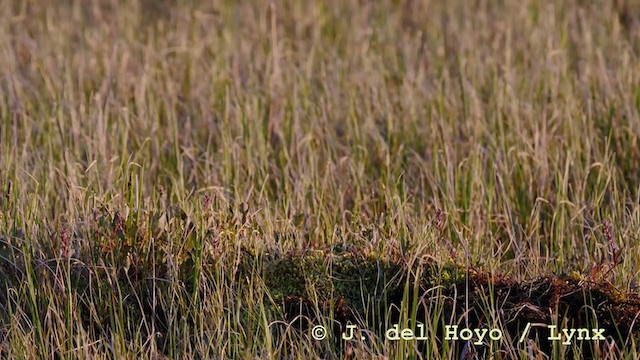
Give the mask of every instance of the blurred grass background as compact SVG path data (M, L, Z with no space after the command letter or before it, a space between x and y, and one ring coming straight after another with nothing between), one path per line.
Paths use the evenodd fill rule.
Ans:
M633 1L295 1L149 1L85 0L48 2L24 0L0 2L0 250L3 319L2 347L8 357L27 357L55 353L64 357L198 356L203 357L277 357L278 346L262 352L269 331L230 336L246 327L239 308L253 309L270 296L257 275L249 281L255 292L234 287L240 249L258 254L341 247L403 259L426 257L443 262L451 261L524 280L552 273L588 273L600 264L612 261L612 247L621 249L621 263L606 278L624 291L636 291L640 250L640 66L640 3ZM191 322L175 323L159 350L154 336L156 323L142 333L118 305L133 297L137 303L166 301L178 313L197 306ZM116 278L120 268L136 268L139 279L163 279L170 290L137 294L96 275L101 271ZM111 324L104 329L87 330L79 319L85 317ZM188 304L179 296L182 282L190 282L194 300ZM270 323L266 311L255 310L255 323ZM611 224L612 240L604 236L604 224ZM111 310L93 313L91 302ZM179 271L184 262L192 264L187 276ZM311 345L297 356L315 356ZM85 301L89 311L74 315Z

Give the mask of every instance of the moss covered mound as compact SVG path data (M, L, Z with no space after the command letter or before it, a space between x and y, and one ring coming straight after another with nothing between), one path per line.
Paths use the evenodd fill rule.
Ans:
M400 320L403 314L414 314L417 320L433 318L433 313L429 314L430 309L439 308L432 303L439 303L443 319L438 326L437 335L442 337L446 323L465 323L473 327L481 327L487 324L501 322L515 341L526 331L528 339L547 339L550 330L543 325L557 324L559 328L604 328L604 334L623 343L631 336L636 338L639 328L637 318L640 314L640 297L636 294L622 292L606 281L593 281L578 275L566 276L551 275L530 281L520 282L514 279L452 264L440 265L427 261L410 263L400 260L392 260L348 252L319 252L263 258L263 280L275 302L281 305L285 316L301 328L306 328L309 323L300 320L301 316L312 319L316 316L330 316L343 325L336 329L344 329L345 324L350 322L371 328L373 324L362 323L367 319L376 318L374 313L383 314L388 326ZM544 350L551 349L551 341L542 341L540 347ZM375 330L384 330L382 324ZM526 329L528 323L533 325Z

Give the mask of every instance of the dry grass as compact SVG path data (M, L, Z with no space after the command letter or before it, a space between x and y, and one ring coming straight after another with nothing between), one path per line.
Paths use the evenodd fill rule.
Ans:
M454 263L523 281L551 274L572 273L589 281L608 281L624 292L636 292L640 253L640 5L632 1L310 1L91 0L39 1L0 1L0 315L0 355L13 358L129 358L166 356L180 358L335 358L350 354L402 358L416 354L417 347L383 342L346 349L311 342L306 333L278 327L282 319L258 265L242 269L242 253L266 256L341 248L412 264L426 258L439 264ZM428 356L456 359L460 349L446 344ZM638 356L634 339L616 344L627 357ZM532 348L510 349L503 356L534 357ZM434 325L440 322L437 303L431 313Z

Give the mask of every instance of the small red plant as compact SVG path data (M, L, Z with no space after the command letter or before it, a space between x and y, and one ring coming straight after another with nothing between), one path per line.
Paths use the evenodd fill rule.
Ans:
M208 209L211 203L211 197L208 195L204 195L202 199L202 204L205 209Z
M613 267L617 266L621 261L620 257L619 257L621 250L615 242L615 238L613 234L613 227L610 221L608 219L604 224L604 235L607 240L609 244L613 263Z
M60 237L62 246L62 252L65 257L68 257L70 254L69 248L70 244L70 238L68 230L66 227L63 227L60 233Z
M604 278L618 266L622 261L620 255L622 250L615 241L615 238L613 228L611 221L607 220L603 223L603 235L608 243L610 252L611 262L608 269L604 271L606 266L603 263L603 261L594 265L591 269L589 273L589 277L593 279L599 278L600 279Z
M445 223L445 216L443 211L439 208L437 208L436 211L435 222L435 226L438 231L442 231L444 227Z

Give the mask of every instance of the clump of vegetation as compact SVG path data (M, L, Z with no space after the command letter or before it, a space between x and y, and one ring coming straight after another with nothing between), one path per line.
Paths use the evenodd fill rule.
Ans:
M629 1L501 2L436 1L312 2L285 0L251 2L78 0L61 2L8 0L0 7L0 358L374 358L459 358L473 353L470 344L443 341L442 328L452 324L497 326L510 336L477 350L476 355L513 358L537 357L541 352L560 358L637 356L637 259L640 255L640 128L639 8ZM513 342L524 321L604 325L612 339L585 347L553 344L533 337L523 343ZM360 324L368 341L312 340L308 325L324 324L339 333L348 322ZM419 321L425 325L426 341L396 342L384 339L384 329L392 325L408 326Z
M547 276L523 282L477 270L467 271L460 267L431 264L419 264L420 269L410 269L401 262L382 262L378 259L361 257L351 254L325 254L287 256L265 262L264 281L272 296L285 312L284 317L298 328L307 329L314 319L324 316L332 318L341 325L335 328L334 338L340 338L348 324L357 324L359 329L367 329L384 339L383 331L387 329L368 322L378 312L389 312L388 327L400 321L402 309L414 313L414 321L422 323L434 315L427 312L438 302L453 324L464 318L468 327L475 328L485 327L494 320L486 312L489 301L501 315L504 331L508 331L513 342L510 346L515 347L522 333L526 333L525 339L546 339L550 336L548 328L541 325L558 323L558 314L562 314L563 327L579 329L603 329L603 333L623 344L640 329L636 319L640 311L640 297L635 294L622 292L609 283L588 281L572 276ZM439 325L429 330L444 339L446 325ZM541 353L551 354L552 342L540 345ZM428 297L429 292L436 287L443 287L438 297ZM525 330L527 322L538 325L533 331ZM421 298L417 303L405 303L415 295ZM593 357L593 348L580 351L583 357L587 351ZM300 320L301 316L307 317L306 322Z

